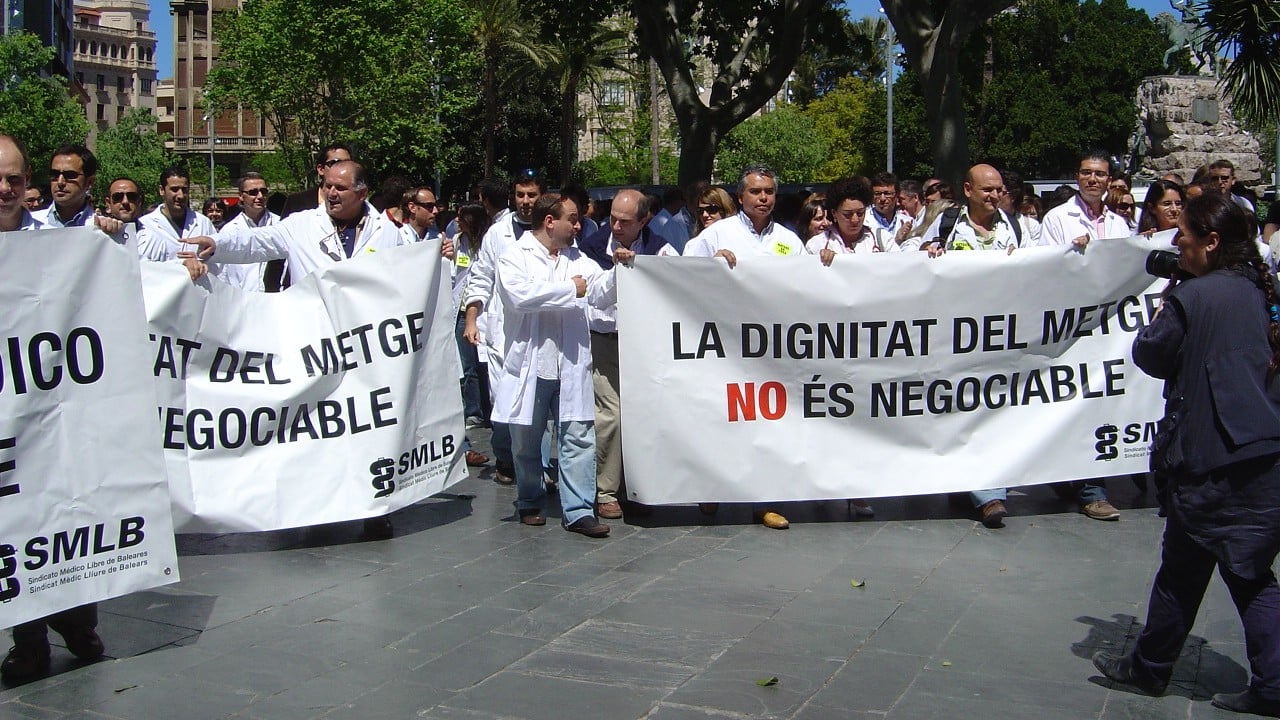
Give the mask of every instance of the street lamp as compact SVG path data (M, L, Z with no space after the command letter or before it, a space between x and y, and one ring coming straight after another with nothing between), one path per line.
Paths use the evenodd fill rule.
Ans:
M203 116L208 129L209 149L209 197L212 198L216 196L215 178L215 158L214 154L215 134L213 122L214 118L214 111L210 108L209 112Z
M887 172L892 173L894 169L894 131L893 108L893 78L896 38L895 32L892 24L885 15L887 24L885 58L886 63L887 117L887 156L886 160ZM880 13L885 14L884 8L880 8Z

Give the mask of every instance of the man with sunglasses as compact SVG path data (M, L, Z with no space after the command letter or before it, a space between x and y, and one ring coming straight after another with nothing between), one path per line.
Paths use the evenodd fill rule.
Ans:
M96 157L87 147L77 144L67 144L55 150L50 163L50 190L54 201L49 207L33 213L33 217L46 228L96 226L108 234L118 234L122 228L122 224L113 218L97 215L89 194L96 180L97 162Z
M316 189L305 188L288 196L281 210L280 218L285 218L295 213L313 209L324 205L323 182L325 171L339 162L355 160L351 145L336 142L327 144L322 150L316 162L317 184ZM283 260L272 260L267 266L263 279L265 292L276 292L289 287L291 279L287 262Z
M142 197L139 186L132 179L125 177L119 177L112 180L108 188L106 199L106 210L108 215L124 223L136 223L142 215Z
M246 172L240 179L238 185L241 212L235 215L222 229L219 234L226 233L232 226L244 229L250 229L270 226L280 221L280 217L266 209L269 192L267 182L261 174L256 172ZM254 292L263 292L265 288L264 278L269 262L243 266L241 289Z
M255 227L228 224L216 238L205 236L191 239L199 248L198 257L208 260L213 257L226 264L250 264L284 258L296 279L357 256L407 244L406 238L389 218L368 202L369 187L365 167L355 162L344 159L325 169L321 189L324 199L324 206L294 213L277 223ZM367 518L364 522L364 535L372 540L390 538L394 530L387 516ZM442 256L452 256L452 242L442 242Z
M419 242L440 237L435 221L439 211L434 191L424 186L419 186L406 191L401 206L402 216L405 221L400 229L408 242Z

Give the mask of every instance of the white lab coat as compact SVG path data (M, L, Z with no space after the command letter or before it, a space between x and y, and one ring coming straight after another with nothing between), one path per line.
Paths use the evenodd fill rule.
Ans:
M504 337L502 298L495 292L498 261L502 254L517 241L510 209L499 213L484 236L479 252L472 258L467 288L462 303L463 308L477 301L481 303L481 312L476 321L481 341L478 349L481 359L488 364L491 381L496 378L496 370L500 370L503 364L505 342Z
M139 218L138 245L140 258L164 263L175 259L180 251L197 252L199 247L183 240L203 236L214 236L218 231L207 217L188 208L180 232L162 212L164 206L160 206ZM206 262L208 273L231 285L242 287L246 273L245 269L224 267L220 257L217 261L211 260Z
M249 265L239 266L240 274L238 286L244 290L252 292L265 292L264 276L267 266L266 261ZM216 243L220 237L234 227L246 230L273 225L280 222L280 217L268 210L264 212L257 225L242 211L225 224L223 228L215 238Z
M497 386L492 418L494 422L531 425L541 351L548 332L543 322L549 315L559 314L561 322L551 324L559 327L559 423L594 421L595 414L587 307L607 307L617 303L613 270L606 271L574 247L567 247L553 257L532 233L527 232L499 258L496 286L505 308L504 363ZM581 275L588 284L587 296L579 298L572 278Z
M252 229L242 226L227 226L217 239L214 257L224 263L247 264L285 258L295 280L335 264L344 257L345 250L325 207L320 207L291 214L276 224ZM399 246L406 242L398 227L366 201L364 223L356 239L351 257ZM329 252L336 252L340 259L334 259Z
M1126 238L1135 234L1124 218L1103 206L1104 224L1101 236L1096 232L1093 221L1087 218L1077 195L1067 202L1052 209L1045 214L1041 226L1040 245L1062 245L1069 244L1076 238L1082 235L1088 235L1091 241L1105 239Z

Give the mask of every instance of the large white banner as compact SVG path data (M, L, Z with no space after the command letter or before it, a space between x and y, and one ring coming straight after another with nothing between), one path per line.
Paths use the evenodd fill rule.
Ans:
M136 251L117 245L94 229L0 233L0 460L0 627L7 627L71 607L177 581L178 577L168 490L155 411L156 395L151 373Z
M435 494L466 476L454 311L450 299L450 279L436 243L424 243L360 256L300 279L286 293L249 293L213 280L194 286L179 265L144 265L145 300L151 331L148 366L154 373L160 397L157 443L164 446L172 490L175 522L182 532L229 532L279 529L382 515Z
M1034 484L1145 471L1155 421L1162 415L1161 385L1134 367L1129 350L1134 336L1156 310L1163 281L1156 282L1142 270L1152 242L1136 238L1092 243L1083 254L1069 248L1028 248L1013 252L952 252L933 261L920 253L839 256L830 268L815 258L745 257L731 270L722 259L640 257L633 268L619 268L619 314L624 454L630 499L653 504L704 501L776 501L908 495Z

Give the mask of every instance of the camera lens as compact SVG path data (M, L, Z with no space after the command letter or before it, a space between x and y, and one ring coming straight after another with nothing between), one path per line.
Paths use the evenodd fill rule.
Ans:
M1179 267L1179 254L1170 251L1154 250L1147 256L1145 267L1147 273L1154 276L1170 279L1189 279L1191 276Z

